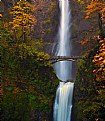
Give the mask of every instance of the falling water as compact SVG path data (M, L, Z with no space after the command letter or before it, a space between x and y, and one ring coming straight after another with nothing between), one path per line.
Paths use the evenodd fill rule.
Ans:
M72 62L68 61L62 61L54 64L54 67L56 71L57 77L61 80L62 80L59 85L57 90L56 95L54 107L54 121L70 121L71 119L72 100L73 91L74 85L74 83L70 82L65 82L68 80L72 80ZM60 24L58 35L58 41L57 50L55 54L55 56L71 56L71 43L70 39L71 33L70 34L71 20L71 13L70 9L69 0L59 0L59 4L61 13Z
M71 18L71 12L69 6L69 0L60 0L59 3L60 8L61 12L60 24L58 36L58 41L57 50L55 54L57 56L71 56L71 43L70 39L71 33L70 34ZM59 79L63 81L71 80L72 78L71 70L72 68L72 62L64 61L60 62L57 62L54 66L54 67L56 71L56 73Z
M70 121L71 117L72 102L72 98L73 92L74 83L69 82L65 83L64 82L60 82L59 86L56 93L56 97L54 107L54 121Z

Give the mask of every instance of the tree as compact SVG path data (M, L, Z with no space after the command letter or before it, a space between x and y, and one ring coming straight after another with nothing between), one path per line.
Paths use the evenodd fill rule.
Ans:
M36 41L34 37L32 37L33 27L36 22L36 19L33 14L34 10L33 6L29 3L23 0L17 3L11 10L7 8L8 11L10 11L9 13L3 12L3 14L0 14L0 55L1 59L0 68L0 78L1 84L0 89L1 87L0 93L2 94L1 97L1 120L4 121L15 121L44 120L48 121L50 120L50 116L53 98L54 98L54 94L56 90L57 83L58 83L56 76L51 65L48 61L49 57L49 55L41 51L38 46L42 46L41 45L40 39ZM8 20L7 13L9 17L11 13L11 16Z
M10 28L13 32L15 36L15 39L19 40L17 41L22 41L22 42L26 41L26 36L27 36L32 32L33 28L33 27L36 23L36 20L33 14L35 10L33 6L29 3L24 0L17 2L17 5L13 7L11 11L10 12L12 19L13 20L9 22L10 26ZM19 32L20 36L18 35L19 36L17 39L17 32L18 34Z
M105 68L104 64L105 66L104 60L105 62L105 56L104 58L105 51L104 53L105 49L104 50L105 46L105 41L104 37L105 39L105 34L104 30L105 26L105 1L103 0L90 0L86 1L88 2L85 12L86 13L86 17L84 18L89 19L90 17L90 19L94 16L94 12L97 16L95 17L98 17L99 35L94 37L93 36L93 40L98 40L99 44L98 42L99 47L98 51L94 52L96 53L94 57L93 61L97 67L99 69L97 69L93 71L96 75L96 78L99 82L99 80L102 81L104 80L105 76ZM80 3L84 4L85 2L84 0L80 0ZM85 41L81 42L84 43L85 43ZM87 39L86 43L88 41Z
M104 83L105 81L105 38L104 40L100 40L100 47L97 53L94 57L93 61L98 68L92 71L94 72L96 76L96 80L100 82L100 83Z
M96 30L92 33L91 31L92 37L89 34L88 38L90 38L90 44L92 44L93 40L96 42L91 50L88 51L89 53L86 52L86 54L83 60L80 61L80 66L78 71L77 80L77 95L75 101L76 99L77 115L78 121L84 120L89 121L104 121L105 109L105 103L104 105L105 99L105 33L104 29L105 25L105 0L79 0L83 8L85 6L85 15L87 20L89 19L93 19L97 21L98 19L98 24L94 22L91 20L90 21L92 25L95 25L93 29ZM88 39L85 39L85 41L83 41L83 44L89 41ZM97 34L97 26L99 31ZM94 37L94 33L96 34ZM85 45L84 45L85 47L87 46ZM80 105L83 104L82 106ZM80 113L81 112L83 113Z
M92 1L91 1L89 5L87 7L86 14L86 18L92 17L90 16L94 13L98 14L99 31L99 38L96 40L98 40L100 44L99 45L99 49L97 53L96 51L96 55L94 57L93 61L96 65L96 66L99 68L93 71L96 75L97 82L98 81L102 82L105 81L105 65L104 67L105 63L105 38L104 40L105 36L104 28L105 26L105 1L103 0L94 0Z
M93 0L95 1L91 1L89 5L87 5L86 16L86 18L90 18L92 14L96 13L97 15L98 13L98 18L99 30L99 34L102 39L105 37L105 33L104 32L103 27L105 20L104 21L105 13L105 2L101 0L102 1L98 0Z

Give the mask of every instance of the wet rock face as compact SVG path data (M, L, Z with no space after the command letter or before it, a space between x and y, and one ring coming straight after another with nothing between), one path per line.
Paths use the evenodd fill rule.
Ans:
M43 1L42 4L43 4L35 13L35 15L37 19L37 24L35 28L36 31L34 32L38 33L36 32L41 33L36 36L40 35L38 36L40 37L44 37L46 33L49 37L50 32L51 33L54 33L50 30L55 26L54 22L56 21L55 18L56 14L57 16L57 11L58 7L57 9L57 4L56 0L55 1L53 0L48 0L50 1L46 0L41 0ZM33 4L36 5L40 4L40 0L32 0Z
M18 1L20 0L1 0L4 4L5 8L8 8L12 6Z
M98 26L97 28L98 24L98 20L97 18L95 19L96 18L91 19L93 18L89 19L85 19L86 15L85 10L85 8L81 6L78 2L75 1L77 0L70 0L71 5L72 21L71 32L72 32L71 36L72 34L71 40L72 38L72 43L73 47L72 51L72 55L82 55L87 51L92 48L93 48L96 43L94 42L90 42L89 44L89 41L86 48L84 45L81 45L81 41L86 40L84 39L92 37L97 34ZM90 31L92 30L95 32ZM95 23L94 25L92 24Z
M54 42L55 37L58 30L58 22L59 24L58 17L59 11L58 2L60 1L56 0L31 0L32 4L36 6L36 5L40 5L41 2L42 4L41 8L40 6L39 9L35 12L35 16L37 19L37 24L35 26L34 31L35 29L34 33L35 31L34 35L37 40L44 40L42 41L47 42L50 44L45 44L44 49L44 51L50 54L51 54L52 46Z

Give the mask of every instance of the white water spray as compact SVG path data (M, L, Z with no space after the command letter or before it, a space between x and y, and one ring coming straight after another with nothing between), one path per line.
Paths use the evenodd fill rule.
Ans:
M65 83L64 82L60 82L59 86L56 93L56 97L54 107L54 121L70 121L71 119L71 115L72 103L72 99L73 91L74 83L69 82Z
M68 61L62 61L54 64L54 69L55 67L56 73L58 78L64 82L60 82L60 83L57 90L56 95L54 107L54 121L70 121L71 119L72 100L73 91L74 85L74 83L69 82L65 82L68 80L72 80L72 62ZM57 50L55 54L55 56L71 56L71 43L70 39L71 33L70 34L71 18L71 13L69 4L69 0L59 0L59 4L61 13L60 24L58 36L58 43Z

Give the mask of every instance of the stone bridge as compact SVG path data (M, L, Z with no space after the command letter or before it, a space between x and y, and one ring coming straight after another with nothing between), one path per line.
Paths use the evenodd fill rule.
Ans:
M50 56L50 59L49 60L52 64L60 61L75 61L79 59L81 59L81 57L79 56Z

